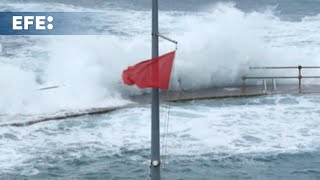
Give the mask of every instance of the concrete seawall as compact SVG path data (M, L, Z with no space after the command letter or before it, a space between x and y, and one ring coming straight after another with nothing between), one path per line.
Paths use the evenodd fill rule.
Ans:
M299 87L295 84L296 85L286 84L276 86L276 90L274 87L270 88L262 86L258 86L232 87L223 87L209 88L197 90L177 91L164 91L160 93L161 102L179 102L197 100L209 99L224 98L228 98L247 97L268 95L283 94L300 95L298 94L315 94L320 93L320 85L303 85L301 88L301 93ZM85 109L74 112L63 112L50 115L45 115L39 116L33 119L25 120L22 122L18 120L13 122L14 121L3 124L0 124L0 127L10 126L17 127L21 127L28 126L39 123L43 122L70 119L77 117L83 116L100 114L109 113L116 110L127 108L136 107L140 105L149 104L151 103L151 98L149 93L130 97L133 102L134 103L122 106L121 106L94 108Z

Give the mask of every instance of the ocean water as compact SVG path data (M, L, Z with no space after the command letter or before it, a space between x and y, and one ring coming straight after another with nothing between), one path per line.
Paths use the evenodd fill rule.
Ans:
M75 112L85 108L116 106L130 103L127 96L150 92L132 87L126 87L121 82L121 73L124 68L149 57L151 52L151 1L143 0L83 1L67 0L5 0L0 3L0 11L45 11L100 12L96 17L88 17L87 26L104 34L99 36L0 36L0 123L21 122L34 119L40 116L64 112ZM269 179L320 179L320 105L320 95L314 94L297 96L287 95L196 101L161 105L161 120L163 169L162 174L163 179ZM241 83L240 78L244 73L258 73L248 71L248 66L311 65L319 65L320 37L318 32L320 25L320 1L316 0L293 1L287 0L248 0L226 1L192 0L160 0L160 32L179 42L172 83L172 90L179 89L177 79L181 79L183 89L193 89L216 86L234 86ZM62 121L52 121L25 127L0 127L0 179L149 179L150 138L150 105L136 107L118 110L108 114L75 118ZM174 45L160 40L160 52L164 53L174 49ZM40 91L36 89L57 84L59 89ZM296 72L267 71L272 75L295 74ZM318 75L319 71L307 71L303 74ZM314 79L303 83L318 83Z

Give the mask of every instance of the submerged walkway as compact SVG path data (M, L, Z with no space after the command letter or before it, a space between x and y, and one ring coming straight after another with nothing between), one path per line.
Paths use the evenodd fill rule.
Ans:
M177 102L197 100L207 99L224 98L246 97L267 95L282 94L290 94L294 95L310 93L320 93L320 85L303 85L301 88L301 94L299 91L299 87L295 84L293 85L287 84L283 85L279 85L276 87L267 87L263 85L255 86L251 86L211 88L202 89L198 90L178 91L168 91L160 93L160 98L162 102ZM0 127L4 127L8 126L19 127L29 126L35 124L43 122L61 120L83 116L90 115L102 114L125 108L136 107L142 104L147 104L151 103L151 94L143 94L139 95L130 97L131 100L136 103L121 106L107 107L86 109L73 112L63 112L50 115L45 115L39 116L34 119L26 121L20 122L12 122L1 124L0 123Z
M271 87L265 87L261 85L257 85L253 86L253 85L243 87L236 86L238 87L232 87L210 88L202 89L198 90L178 91L169 91L160 93L160 98L162 102L176 102L197 100L206 99L226 98L245 97L266 95L281 94L291 94L296 95L294 94L320 93L320 85L303 85L301 89L301 93L299 93L299 87L295 84L286 84L275 87L277 88ZM141 104L151 103L151 94L144 94L140 95L131 97L131 101L137 102Z

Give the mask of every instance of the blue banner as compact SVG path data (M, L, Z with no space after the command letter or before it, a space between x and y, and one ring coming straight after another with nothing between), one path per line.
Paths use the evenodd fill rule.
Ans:
M91 23L93 18L97 15L97 13L81 12L82 13L76 12L0 12L0 35L95 35L103 33L103 31L98 32Z

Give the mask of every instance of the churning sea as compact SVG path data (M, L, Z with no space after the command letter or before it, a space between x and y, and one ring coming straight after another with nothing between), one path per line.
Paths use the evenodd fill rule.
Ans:
M0 36L0 123L21 122L43 116L64 112L73 112L88 108L116 106L130 103L128 96L142 93L137 88L124 86L121 82L121 71L128 66L150 57L151 49L151 0L2 0L0 4L0 11L49 12L99 12L96 17L90 17L82 23L105 35L71 36ZM161 105L161 141L163 164L162 179L175 180L239 180L246 179L269 180L320 180L320 96L316 94L306 95L284 95L194 101ZM320 65L320 0L238 0L232 1L198 0L159 0L160 11L159 27L161 32L179 42L172 84L172 90L178 89L178 78L182 83L183 89L193 90L213 86L237 86L243 73L247 73L249 66L310 65ZM108 179L112 180L149 179L150 137L150 105L143 105L137 107L122 109L107 114L82 117L59 121L46 122L24 127L0 127L0 180L40 179ZM174 45L160 40L160 54L175 49ZM37 89L54 85L61 87L41 92ZM313 75L319 75L319 71L308 71ZM292 73L276 71L272 74ZM306 83L318 83L315 81L307 81Z

